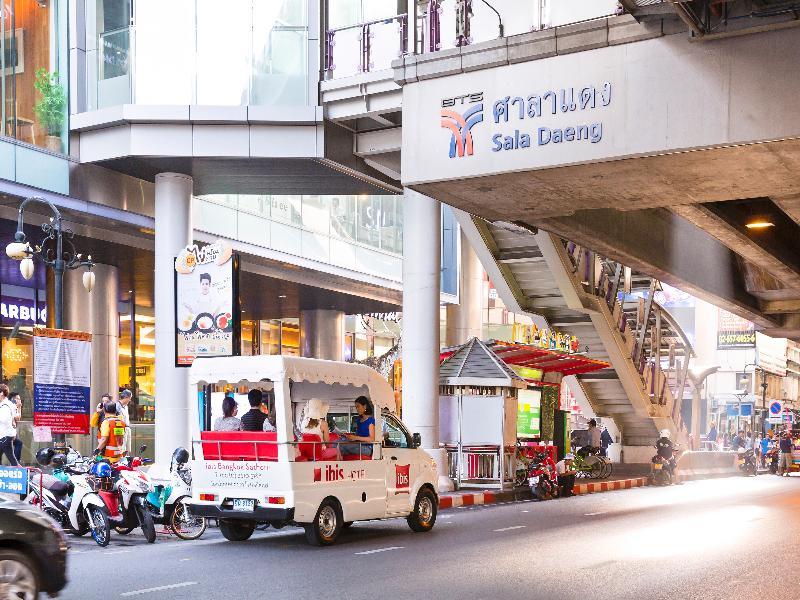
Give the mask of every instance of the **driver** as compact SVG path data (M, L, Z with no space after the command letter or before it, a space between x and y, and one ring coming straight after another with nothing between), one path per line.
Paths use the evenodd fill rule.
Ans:
M674 455L676 449L674 444L671 439L671 432L667 429L662 429L659 434L660 436L655 445L657 452L657 456L662 458L670 470L674 469L675 463ZM656 456L654 457L652 462L655 463Z

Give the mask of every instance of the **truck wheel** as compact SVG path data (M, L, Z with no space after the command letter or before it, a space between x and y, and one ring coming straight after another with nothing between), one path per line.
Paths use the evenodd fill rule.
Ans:
M408 526L415 532L426 532L432 529L435 523L438 509L438 504L435 495L430 489L424 488L418 494L414 506L414 510L407 518Z
M343 518L338 503L330 498L326 498L321 504L312 523L304 525L306 537L309 544L320 546L324 546L333 544L341 531L343 526Z
M31 559L21 552L13 549L4 549L0 550L0 571L4 573L3 582L3 587L7 590L9 598L39 598L40 582L37 570Z
M227 540L238 542L245 541L251 537L255 529L255 523L251 521L241 521L237 520L219 519L219 525L220 531Z

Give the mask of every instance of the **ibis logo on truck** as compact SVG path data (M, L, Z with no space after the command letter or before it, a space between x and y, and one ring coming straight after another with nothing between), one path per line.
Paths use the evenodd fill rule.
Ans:
M395 465L396 484L395 485L396 490L395 494L409 493L410 477L410 465Z
M360 469L346 470L338 464L327 465L323 468L314 468L313 473L313 482L331 482L348 480L353 481L364 479L366 475L365 469Z
M441 120L441 127L450 130L451 134L449 149L449 158L469 156L473 155L474 147L472 129L476 124L483 121L483 92L476 92L458 96L442 99ZM465 111L462 105L468 105ZM454 109L459 106L459 110Z

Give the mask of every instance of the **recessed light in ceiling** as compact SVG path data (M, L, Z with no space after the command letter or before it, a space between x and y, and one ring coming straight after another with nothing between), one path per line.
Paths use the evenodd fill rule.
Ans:
M747 229L765 229L770 227L774 227L775 225L774 223L766 219L756 219L746 224Z
M278 298L281 299L286 299L287 297L287 295L285 295L281 294L283 295L278 295Z

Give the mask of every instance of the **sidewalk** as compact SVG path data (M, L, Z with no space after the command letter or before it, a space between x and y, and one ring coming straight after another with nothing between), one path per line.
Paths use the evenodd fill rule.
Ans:
M649 464L619 464L615 463L613 473L609 478L602 480L577 479L573 491L577 495L627 489L648 485ZM446 509L467 506L502 503L534 499L529 487L524 487L513 490L482 490L474 488L465 489L440 495L439 509Z

